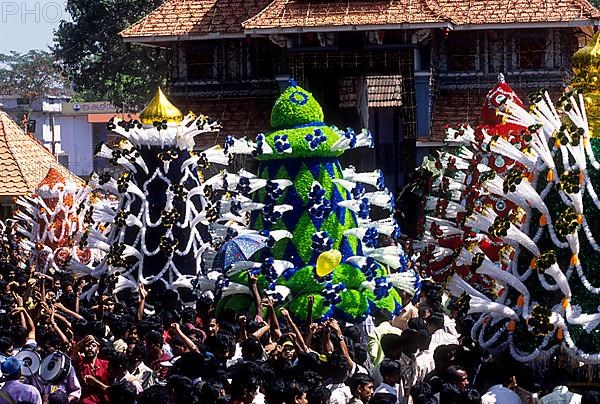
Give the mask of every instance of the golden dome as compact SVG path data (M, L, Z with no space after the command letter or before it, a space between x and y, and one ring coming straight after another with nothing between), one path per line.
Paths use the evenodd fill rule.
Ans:
M159 87L154 97L140 114L140 119L141 123L150 125L157 121L159 122L166 121L169 123L180 123L183 118L182 112L170 102Z
M572 66L574 74L570 84L571 89L583 90L583 92L590 131L592 137L600 137L600 30L592 38L588 45L577 51L572 58Z
M579 50L573 55L572 60L573 67L576 74L582 72L586 67L591 66L595 66L599 64L600 60L600 31L595 34L590 42L584 47Z

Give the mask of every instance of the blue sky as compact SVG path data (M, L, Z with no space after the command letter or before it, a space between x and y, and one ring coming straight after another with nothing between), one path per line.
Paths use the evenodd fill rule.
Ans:
M57 28L61 19L70 19L65 9L66 0L0 0L0 53L7 53L12 50L23 53L31 49L46 49L53 41L53 30Z

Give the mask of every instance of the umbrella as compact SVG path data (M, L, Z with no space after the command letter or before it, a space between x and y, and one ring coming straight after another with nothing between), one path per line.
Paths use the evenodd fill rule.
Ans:
M225 269L236 262L247 260L256 252L267 246L269 238L258 234L245 234L233 238L222 245L215 257L213 263L213 268L218 268Z

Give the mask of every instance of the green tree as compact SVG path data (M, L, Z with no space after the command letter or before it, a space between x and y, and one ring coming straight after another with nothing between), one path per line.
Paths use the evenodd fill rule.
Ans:
M590 3L597 8L600 8L600 0L590 0Z
M8 54L0 54L0 92L19 96L30 100L29 105L35 100L42 96L56 94L65 92L65 81L52 53L44 50L31 50L23 54L13 51Z
M124 43L119 33L155 9L163 1L159 0L68 0L66 8L73 21L62 20L55 34L55 54L60 61L66 75L74 83L75 100L84 101L110 100L116 105L132 106L145 104L150 97L150 92L165 81L168 75L168 51L157 48L143 47Z

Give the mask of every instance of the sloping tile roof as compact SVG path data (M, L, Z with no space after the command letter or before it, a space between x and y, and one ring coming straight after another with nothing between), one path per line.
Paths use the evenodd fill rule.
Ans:
M0 196L17 196L33 192L36 187L46 176L50 168L55 168L60 174L81 184L83 181L57 162L55 157L31 135L27 134L4 112L0 110Z
M390 75L386 76L367 76L366 78L368 89L368 107L389 107L402 106L402 76L398 75Z
M275 0L258 14L243 23L244 28L249 30L258 29L280 29L300 27L328 27L370 25L446 23L452 24L458 29L461 25L476 24L494 24L517 23L586 21L600 18L600 12L585 0L411 0L369 1Z
M476 24L532 23L537 22L557 22L582 21L600 18L600 12L586 0L471 0L467 1L447 0L436 0L439 4L441 10L446 15L457 25Z
M183 99L172 97L175 104L183 111L192 111L198 114L203 114L213 119L219 120L224 126L219 133L200 135L196 137L196 146L202 149L208 148L218 144L223 144L226 135L233 135L237 137L241 137L245 136L254 141L257 134L269 130L269 126L271 110L275 102L275 98L261 98L211 99L202 99L198 102L188 103Z
M196 36L207 35L211 33L232 34L241 34L243 30L241 24L245 20L255 15L269 4L269 0L167 0L154 11L130 27L121 32L121 36L125 38L151 37Z
M415 24L422 23L443 23L446 19L437 9L432 1L424 0L399 0L383 1L379 0L371 1L347 1L274 0L271 4L258 14L243 23L244 28L248 29L265 28L320 27L327 26L400 24L407 23Z

